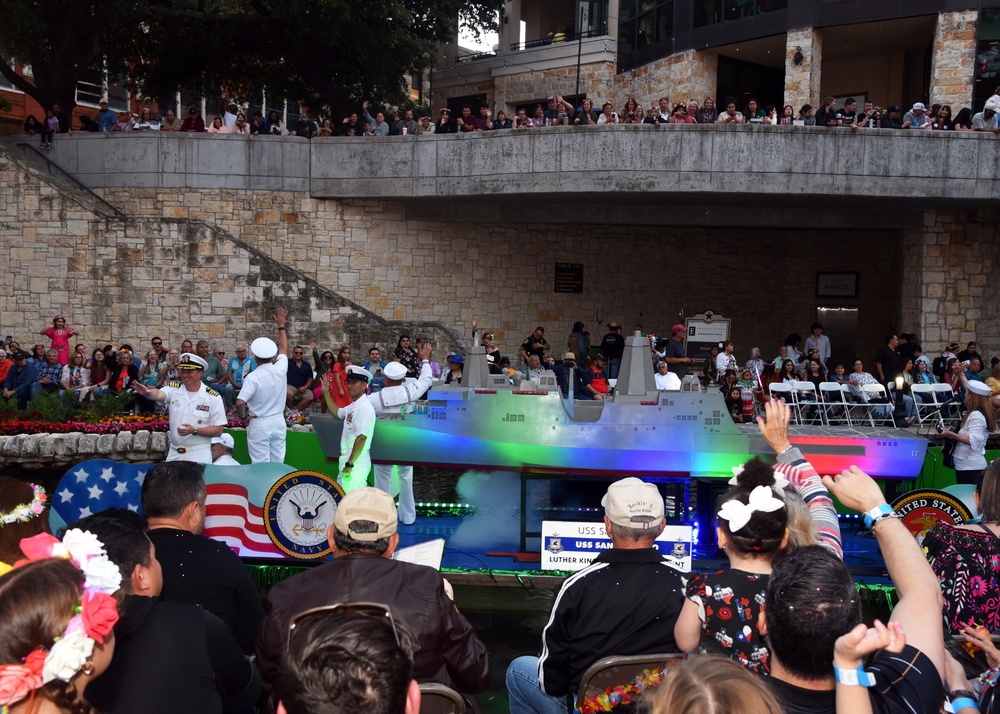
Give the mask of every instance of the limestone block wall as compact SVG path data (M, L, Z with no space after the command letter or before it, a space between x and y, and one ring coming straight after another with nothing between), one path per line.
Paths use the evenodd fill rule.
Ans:
M654 103L662 96L667 96L672 104L696 99L701 105L706 97L717 97L718 56L695 50L688 50L620 74L614 77L616 93L634 96L647 107Z
M904 282L902 308L904 331L916 332L920 336L927 351L938 350L951 340L964 345L969 341L978 340L981 354L988 356L1000 354L1000 277L996 269L1000 264L1000 243L997 238L997 213L995 208L952 212L926 211L923 228L906 231L903 241Z
M977 40L977 23L979 13L975 10L939 13L932 54L931 81L929 95L931 103L950 104L953 108L953 113L957 113L958 108L972 105L974 65Z
M786 39L785 85L784 104L793 106L796 112L806 103L812 104L814 109L818 108L822 100L821 91L822 45L822 32L814 28L803 28L787 32ZM795 54L800 49L804 59L797 66L794 61Z

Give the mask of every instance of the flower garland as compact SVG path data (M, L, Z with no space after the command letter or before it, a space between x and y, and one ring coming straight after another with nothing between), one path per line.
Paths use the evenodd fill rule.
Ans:
M39 515L44 511L44 505L47 500L47 496L44 488L31 482L31 486L33 493L33 498L31 502L26 504L23 503L16 506L9 512L5 513L0 513L0 527L17 522L26 522Z
M103 545L93 533L71 528L61 542L50 534L44 533L21 540L20 546L27 559L17 562L15 568L30 562L50 558L71 559L85 577L80 602L62 635L56 639L49 651L40 645L23 659L23 663L0 665L0 706L9 706L33 694L35 690L54 680L69 682L87 664L96 643L103 644L119 618L117 603L113 595L121 586L121 575L118 567L109 560Z
M576 705L576 711L586 714L594 714L598 712L609 712L618 707L631 704L636 696L650 690L656 689L662 682L671 663L665 667L661 666L645 670L624 685L616 685L608 688L602 692L585 699Z

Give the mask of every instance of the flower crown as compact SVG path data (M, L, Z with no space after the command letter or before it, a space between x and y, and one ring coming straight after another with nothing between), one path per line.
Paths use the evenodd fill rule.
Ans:
M44 511L44 505L47 500L47 496L44 488L31 482L31 486L33 493L33 498L31 502L26 504L23 503L16 506L9 512L5 513L0 513L0 527L17 522L26 522L39 515Z
M15 568L33 561L54 558L70 559L81 571L85 577L80 602L62 635L57 638L49 651L40 645L23 659L23 663L0 665L0 705L9 706L23 699L36 690L56 679L68 682L87 664L96 643L103 644L119 618L116 599L112 596L121 586L121 575L118 567L109 560L103 545L93 533L71 528L61 542L50 534L44 533L21 540L20 547L26 558L16 564ZM0 563L0 574L8 572L11 567Z

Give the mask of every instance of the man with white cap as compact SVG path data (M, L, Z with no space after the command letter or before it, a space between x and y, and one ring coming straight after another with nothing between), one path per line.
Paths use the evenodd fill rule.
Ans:
M129 384L139 394L161 403L169 400L169 433L170 447L165 461L183 460L204 463L212 463L211 440L221 434L227 422L225 406L221 394L201 383L201 377L207 366L207 362L196 354L183 353L178 366L180 380L158 389L145 386L137 379Z
M211 448L213 460L213 465L224 466L237 465L241 465L233 456L233 452L235 444L233 437L229 434L224 433L219 436L215 437L211 440Z
M472 626L458 611L439 572L429 567L392 559L399 540L396 509L391 496L376 488L359 488L345 495L338 505L326 534L335 559L275 584L270 590L265 608L267 613L257 637L257 663L264 683L265 697L279 675L288 641L289 624L298 615L311 609L341 603L365 601L385 604L391 618L402 623L413 636L413 677L420 682L438 682L469 695L486 690L491 680L490 657ZM272 711L273 700L262 711Z
M372 376L370 372L359 366L349 365L346 371L346 385L348 394L353 400L351 404L339 409L332 399L328 373L323 376L323 394L331 413L344 422L340 444L339 472L338 481L346 492L366 486L368 474L371 470L370 451L376 418L374 406L366 397L367 388Z
M251 352L257 363L257 368L245 376L236 404L238 417L247 420L247 446L252 463L271 462L284 463L287 430L284 415L287 382L288 344L286 329L287 309L278 307L275 317L278 335L278 344L266 337L256 338L251 345Z
M421 365L419 379L406 383L406 367L398 362L390 362L382 369L386 384L381 391L367 395L378 416L406 413L412 410L412 403L421 398L431 386L434 379L430 365L432 343L426 342L421 347L417 355ZM413 478L413 467L409 465L399 465L375 464L375 487L391 494L392 469L396 468L400 481L399 504L399 521L405 525L413 524L416 516L412 482Z
M673 629L684 602L684 585L681 572L672 568L654 546L655 538L662 533L665 523L664 500L655 486L631 476L613 483L601 503L605 510L604 525L613 547L602 551L591 564L565 581L553 605L552 612L543 633L541 657L518 657L508 668L506 678L511 714L547 713L567 710L567 702L577 690L585 670L602 657L677 652Z

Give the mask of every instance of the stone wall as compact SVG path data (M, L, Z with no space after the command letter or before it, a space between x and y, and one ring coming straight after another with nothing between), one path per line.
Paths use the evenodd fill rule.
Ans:
M942 12L938 16L932 55L931 82L929 93L929 102L951 105L956 115L961 107L972 106L974 65L977 42L977 23L979 14L975 9L955 12Z
M807 102L817 110L822 101L821 88L821 76L823 49L822 32L814 28L804 28L789 31L786 36L785 82L784 104L793 106L797 114ZM795 64L794 58L797 52L801 51L803 58L800 64Z
M662 96L668 96L671 105L693 99L701 105L706 97L715 98L717 93L718 56L695 50L688 50L614 76L615 93L633 96L644 104L647 108Z

